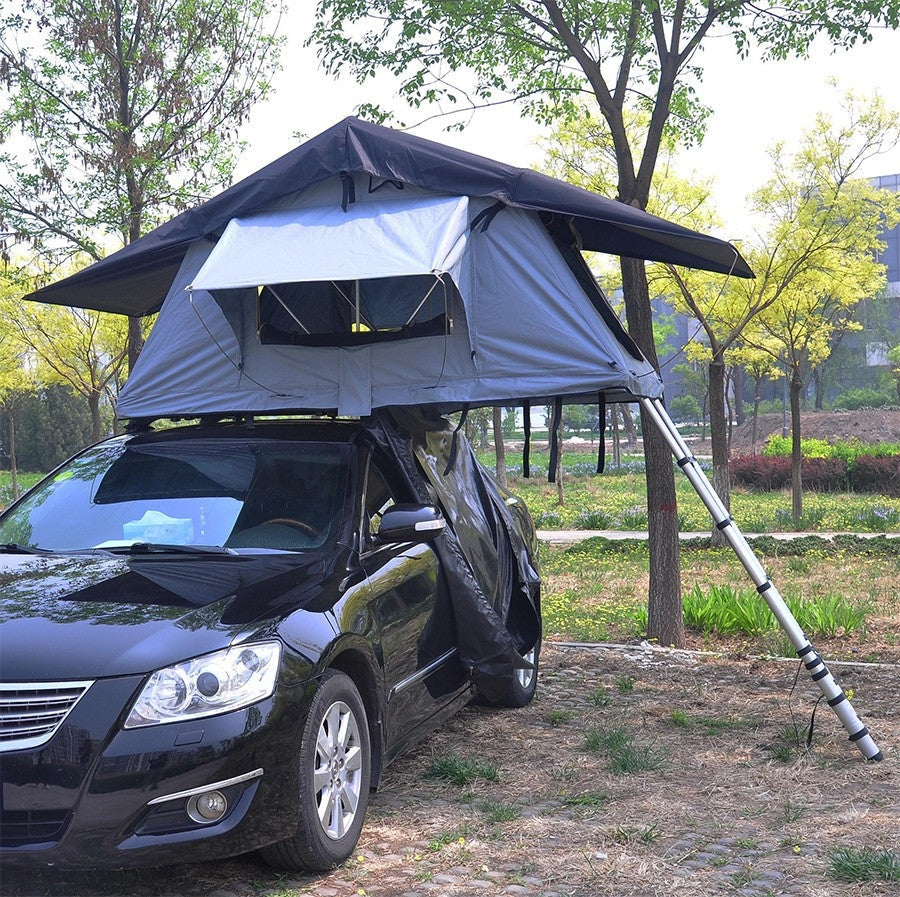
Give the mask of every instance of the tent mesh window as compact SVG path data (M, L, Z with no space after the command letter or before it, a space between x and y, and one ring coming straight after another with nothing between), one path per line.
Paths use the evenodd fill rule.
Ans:
M448 275L425 274L364 280L301 282L262 286L258 293L258 330L261 343L271 345L350 346L377 342L448 334L452 326L451 309L461 307L458 291Z

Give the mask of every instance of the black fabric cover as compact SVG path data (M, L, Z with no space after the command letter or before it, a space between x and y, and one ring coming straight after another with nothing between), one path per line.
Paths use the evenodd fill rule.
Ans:
M351 117L337 124L199 206L185 212L116 253L59 282L28 295L29 299L140 316L158 310L190 243L202 238L218 239L230 219L251 214L323 180L348 172L366 174L375 179L403 183L450 195L496 198L499 203L546 213L550 225L554 216L561 216L574 227L583 249L752 277L752 271L731 243L701 234L537 172L516 167Z
M537 605L540 577L532 562L537 548L524 543L518 521L503 492L479 464L466 437L437 414L415 409L387 409L377 412L366 424L371 437L384 452L396 459L410 489L420 502L441 504L447 516L448 526L432 545L441 562L455 618L459 658L477 691L490 701L501 698L516 670L531 667L522 657L541 637L540 611ZM452 442L456 441L456 461L446 473Z

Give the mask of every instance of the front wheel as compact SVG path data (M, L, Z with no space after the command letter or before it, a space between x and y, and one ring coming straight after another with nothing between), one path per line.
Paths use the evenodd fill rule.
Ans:
M352 853L359 837L367 806L370 783L370 740L365 709L357 688L349 677L340 671L328 670L322 677L309 709L303 730L299 753L300 808L297 829L291 837L259 850L263 860L275 868L293 871L327 871L344 862Z
M511 678L506 685L505 691L497 698L487 702L496 707L521 708L530 704L536 693L541 642L538 640L534 647L522 654L524 660L532 664L532 668L514 670Z

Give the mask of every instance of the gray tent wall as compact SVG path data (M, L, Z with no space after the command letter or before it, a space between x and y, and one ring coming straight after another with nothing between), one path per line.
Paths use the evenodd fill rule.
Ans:
M470 232L459 264L449 274L460 291L449 290L450 333L352 347L269 345L258 339L257 289L188 290L215 245L203 239L191 245L164 302L158 320L119 399L118 414L125 418L304 410L335 411L341 415L365 416L378 407L429 405L445 408L529 399L542 402L558 395L596 397L600 390L614 397L661 396L661 379L646 360L633 354L600 314L590 298L535 212L505 207L493 216L488 226ZM339 207L343 185L337 178L283 208L305 208L326 198ZM472 221L494 204L486 200L469 200L469 216ZM398 205L408 203L412 190L394 191Z

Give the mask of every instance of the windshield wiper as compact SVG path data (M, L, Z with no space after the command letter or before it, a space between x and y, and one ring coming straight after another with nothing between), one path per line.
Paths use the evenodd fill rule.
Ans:
M114 553L131 554L152 554L157 553L219 555L232 555L237 553L232 549L218 546L204 545L190 545L163 543L134 542L129 545L115 546L108 546L103 549Z
M5 543L0 546L0 551L11 554L46 555L52 555L58 553L51 550L25 545L18 543Z

